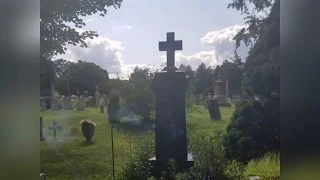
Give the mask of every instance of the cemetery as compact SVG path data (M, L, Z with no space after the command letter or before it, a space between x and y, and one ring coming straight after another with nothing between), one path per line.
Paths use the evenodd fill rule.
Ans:
M197 18L189 16L191 3L171 5L169 9L155 2L146 5L143 1L92 1L53 1L41 3L40 24L41 28L40 87L40 179L55 180L83 179L138 180L248 180L261 179L276 180L280 179L280 38L278 31L280 24L280 1L236 1L224 2L223 6L216 2L198 3L202 9L196 14L217 24L213 26L209 21L204 23ZM229 12L227 17L221 14L226 9L232 9L240 12L243 20ZM140 8L131 9L133 13L128 14L127 3ZM117 9L107 15L110 8ZM155 9L147 12L145 7ZM177 5L188 9L176 8ZM157 10L161 15L154 15ZM222 26L234 23L229 27ZM219 12L214 9L219 6ZM174 15L180 16L175 20Z
M182 49L182 41L175 40L174 33L170 31L167 35L167 42L159 42L159 51L167 51L167 66L161 71L155 73L151 86L155 94L154 120L147 120L133 112L130 116L120 113L124 109L125 103L120 103L120 97L116 95L109 97L110 101L105 103L105 98L100 95L98 85L95 89L94 97L90 97L87 90L79 95L71 95L72 98L58 97L52 93L49 110L44 99L40 98L40 139L41 173L47 179L156 179L161 177L167 179L175 179L179 177L183 179L208 179L213 178L224 179L269 178L278 179L280 171L279 157L273 158L274 154L264 154L259 161L247 161L247 166L237 161L229 161L224 154L223 144L228 142L223 138L227 138L226 133L231 123L232 117L239 113L239 108L245 108L245 102L236 109L229 96L228 81L216 80L212 85L213 92L208 94L203 104L193 104L193 111L186 107L186 92L189 86L185 72L176 68L174 52ZM151 122L153 128L145 128ZM52 85L52 92L54 92L54 86ZM103 112L106 106L107 111ZM113 130L115 126L117 131Z

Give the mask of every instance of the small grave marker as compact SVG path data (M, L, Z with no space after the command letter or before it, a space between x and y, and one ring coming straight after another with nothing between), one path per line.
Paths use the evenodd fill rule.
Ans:
M71 135L75 136L76 135L79 133L79 129L77 128L71 128Z
M52 127L51 125L49 128L49 130L53 130L54 136L54 140L56 140L56 132L61 130L61 126L59 126L57 121L53 121Z

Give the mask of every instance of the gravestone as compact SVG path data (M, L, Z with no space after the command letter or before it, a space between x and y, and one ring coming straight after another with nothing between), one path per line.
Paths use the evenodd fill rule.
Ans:
M203 102L203 106L204 104L205 109L208 109L208 100L209 100L206 96Z
M43 119L44 118L40 117L40 141L44 141L45 139L44 134L44 130Z
M167 67L161 72L155 73L153 84L153 89L156 95L156 125L155 148L155 157L150 159L152 165L151 174L156 177L160 176L161 171L165 170L169 159L172 158L176 161L178 167L178 171L192 167L194 163L191 155L188 156L187 146L186 125L186 117L185 94L188 85L185 73L181 71L176 71L177 69L174 64L174 58L175 50L182 50L182 41L175 41L173 32L167 34L167 42L159 42L159 51L167 51Z
M56 111L59 110L59 106L58 99L54 98L52 99L51 100L51 109L52 111Z
M71 99L70 98L66 98L62 100L63 102L62 101L63 107L63 109L66 110L72 110L71 101Z
M208 102L208 107L210 116L212 120L221 120L221 115L218 103L216 99L210 99Z
M215 90L215 94L213 98L214 99L216 99L220 107L231 107L231 104L226 97L226 82L221 80L220 79L220 75L219 75L217 80L214 85L215 89L214 92Z
M40 173L40 180L45 180L45 173Z
M88 91L84 91L83 93L83 97L86 98L88 98L89 94L88 96Z
M44 98L40 98L40 103L41 111L47 110L47 104Z
M90 99L87 101L85 101L86 105L86 107L93 107L92 102L92 100Z
M80 111L84 110L86 106L84 99L81 97L77 100L77 110Z
M61 126L58 125L57 121L53 121L53 123L50 127L49 125L49 130L52 130L53 132L54 140L56 140L56 132L61 130Z
M71 135L74 136L79 134L79 129L77 128L71 128Z
M100 94L98 90L98 86L96 86L95 99L95 104L94 104L97 109L100 105Z
M96 99L95 98L91 98L90 101L90 107L94 107L96 103Z
M119 97L117 96L112 96L110 99L110 101L107 108L108 114L108 118L110 123L118 123L120 119L118 118L119 108L120 110L119 101Z
M63 99L58 99L58 107L59 109L63 109Z
M107 106L109 102L108 96L106 94L104 97L104 105Z

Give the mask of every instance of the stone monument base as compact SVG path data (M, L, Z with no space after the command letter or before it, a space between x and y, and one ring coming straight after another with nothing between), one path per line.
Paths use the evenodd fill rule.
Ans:
M232 104L227 102L223 103L219 103L219 105L218 103L219 107L232 107Z
M232 105L230 101L229 103L229 101L226 97L222 96L216 96L212 99L216 99L218 102L219 107L231 107Z
M162 161L156 160L156 157L152 157L154 158L149 159L149 161L151 165L150 171L151 175L152 176L156 177L160 177L162 172L168 169L169 165L168 166L168 161ZM194 161L192 156L189 152L187 161L183 162L177 162L177 171L180 172L186 171L192 167L194 166Z

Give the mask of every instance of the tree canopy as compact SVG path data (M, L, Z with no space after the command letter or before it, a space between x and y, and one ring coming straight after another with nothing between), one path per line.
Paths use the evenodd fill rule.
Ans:
M109 77L107 71L103 69L99 66L91 62L87 62L79 60L78 62L72 62L61 59L59 59L53 62L54 64L56 81L55 86L56 84L56 90L61 94L67 95L68 89L67 84L69 80L70 94L75 94L79 91L82 94L86 89L89 93L89 95L94 95L97 85L99 88L99 92L104 94L108 93L110 89L108 85Z
M268 4L272 1L264 0L254 0L248 1L254 4L256 11L262 11L264 8L272 6L270 12L266 18L260 19L256 19L248 12L246 2L242 0L235 0L228 6L241 11L247 15L246 19L250 19L248 28L238 34L235 38L237 42L244 41L247 46L248 39L254 40L255 42L249 52L244 64L243 89L250 95L254 95L259 97L260 101L249 102L238 108L235 112L227 128L227 132L224 143L227 157L246 163L253 159L261 158L265 154L269 152L280 152L280 93L280 69L279 65L280 59L280 0L276 0L273 4Z
M40 9L40 50L41 56L47 59L55 55L60 54L64 54L66 50L65 45L70 44L74 45L78 45L78 44L82 47L88 47L84 39L89 38L97 37L99 35L94 31L85 31L81 32L77 29L83 28L86 24L83 19L84 17L98 13L102 16L106 16L108 7L120 8L122 0L95 0L85 1L81 0L63 1L45 0L41 0Z

